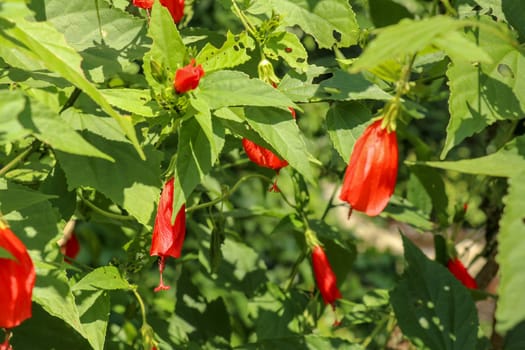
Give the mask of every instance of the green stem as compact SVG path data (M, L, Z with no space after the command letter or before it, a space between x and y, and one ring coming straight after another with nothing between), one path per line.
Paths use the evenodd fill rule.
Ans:
M338 188L339 187L335 186L333 191L328 202L322 215L320 219L322 222L325 219L330 209L334 208L333 203L333 201L337 192Z
M94 204L90 201L83 197L81 193L79 193L79 196L83 203L84 203L94 211L102 215L112 219L119 220L125 220L127 221L134 220L134 218L130 216L123 215L111 212L108 211L100 208Z
M132 286L132 289L131 289L137 300L138 301L141 312L142 318L142 324L145 325L147 324L146 314L145 305L142 298L141 297L137 290L137 288L136 286Z
M232 0L232 2L233 8L235 13L241 21L246 30L258 41L258 37L256 31L249 22L244 14L238 6L236 2L236 0Z
M18 165L27 155L31 153L33 149L35 144L34 143L28 147L18 155L10 161L10 162L0 169L0 176L2 176L8 172L10 170Z
M387 316L382 319L378 325L377 323L377 325L372 332L361 344L364 349L368 348L368 346L381 330L385 325L390 318L388 314Z
M61 113L73 105L79 96L82 91L79 88L75 87L75 88L71 94L68 99L64 104L61 109L60 108L59 114Z
M306 251L302 251L301 255L298 258L294 264L292 271L290 275L288 284L285 291L287 293L291 288L293 284L293 282L298 272L299 265L301 264L306 257L307 254Z
M449 1L450 0L441 0L441 2L444 6L446 10L447 14L451 15L452 16L457 16L457 12L456 11L451 5Z

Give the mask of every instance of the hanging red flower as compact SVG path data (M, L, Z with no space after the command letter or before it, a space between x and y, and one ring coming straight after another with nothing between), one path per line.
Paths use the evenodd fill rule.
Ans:
M25 246L11 230L0 221L0 247L9 252L14 259L6 258L0 258L0 328L4 328L9 329L17 326L32 315L32 293L36 278L34 266Z
M316 244L312 251L312 262L317 285L325 304L329 304L335 308L335 301L338 299L343 298L337 286L337 282L336 277L322 247Z
M155 0L133 0L133 5L140 8L147 9L151 9L153 5L154 1Z
M447 264L448 269L464 286L470 289L478 289L477 281L472 277L469 273L459 258L456 257L449 260Z
M179 258L181 254L182 246L185 238L186 224L185 205L183 205L179 211L173 224L171 220L173 211L174 178L171 178L164 186L161 195L155 220L150 251L150 256L159 256L159 263L160 281L159 286L155 288L155 291L166 290L171 287L164 285L162 276L165 265L165 257L170 256L174 258Z
M70 261L70 259L75 259L78 254L80 250L80 244L77 238L75 233L73 231L65 243L60 248L61 253L65 256L65 261Z
M178 24L181 20L184 14L184 8L185 4L184 0L160 0L161 4L168 9L175 23Z
M205 73L201 65L196 65L195 59L191 59L189 64L177 70L174 79L174 88L177 93L181 94L194 89L197 87L201 78Z
M364 212L371 216L378 215L386 206L395 189L398 167L398 148L396 132L382 127L382 120L377 120L367 127L364 133L358 138L353 149L348 166L346 170L340 195L340 199L349 203L352 209Z

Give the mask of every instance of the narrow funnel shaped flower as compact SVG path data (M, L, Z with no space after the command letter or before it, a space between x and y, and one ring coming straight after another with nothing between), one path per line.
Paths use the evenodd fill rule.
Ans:
M185 238L186 224L185 205L182 206L177 215L173 224L171 220L173 211L174 178L171 178L164 186L161 195L155 220L150 251L150 256L159 256L159 263L160 281L159 286L155 288L155 291L166 290L171 287L164 285L162 276L165 265L165 258L169 256L176 258L180 258L183 243Z
M398 148L396 132L382 127L382 120L377 120L367 127L364 133L358 138L353 149L348 166L346 170L340 195L340 199L349 203L352 209L364 212L371 216L378 215L386 206L394 191L398 168Z
M175 23L178 24L181 20L184 14L184 0L160 0L161 4L168 9Z
M35 282L35 271L33 263L24 245L7 226L0 222L0 247L11 255L12 258L0 258L0 328L12 328L18 325L32 315L32 293Z
M335 275L324 251L321 246L317 245L312 249L312 261L316 282L325 304L329 304L335 308L335 301L338 299L343 298L337 286L337 281Z
M478 287L477 283L473 277L469 273L461 261L457 258L453 258L448 261L447 266L448 270L466 287L470 289L477 289Z
M65 244L60 247L60 251L65 257L66 262L76 258L80 250L80 244L74 232L73 231L69 237L65 243Z
M155 0L133 0L133 5L140 8L147 9L151 9L153 5L154 1Z
M181 94L194 89L197 87L201 78L205 73L201 65L196 65L195 59L191 59L189 64L177 70L174 79L174 88L177 93Z

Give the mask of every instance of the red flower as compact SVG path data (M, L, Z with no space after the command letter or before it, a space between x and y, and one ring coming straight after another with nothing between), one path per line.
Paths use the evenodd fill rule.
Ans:
M68 261L70 259L75 259L78 254L80 250L80 245L78 240L74 232L73 232L65 243L65 244L60 247L62 254L67 258L64 260Z
M448 270L466 287L470 289L477 289L478 287L477 283L473 277L469 273L461 261L457 258L453 258L448 261L447 266Z
M177 25L180 22L184 14L184 0L160 0L160 3L169 10L174 21Z
M183 243L185 238L186 224L185 205L182 206L177 215L173 225L171 221L173 210L174 178L171 178L164 186L161 195L155 220L154 228L152 236L152 242L150 252L150 256L160 256L159 263L160 281L159 286L155 288L155 291L166 290L171 287L165 286L163 282L162 275L165 265L165 257L170 256L176 258L180 258Z
M174 80L174 87L176 91L180 94L195 89L198 85L201 78L205 74L203 69L201 65L196 65L195 59L191 59L190 63L186 66L178 69L176 72Z
M133 5L140 8L147 9L151 9L153 5L154 1L155 0L133 0Z
M337 281L335 275L324 251L321 246L317 245L312 249L312 260L315 278L319 289L325 304L329 304L335 307L334 304L337 299L342 298L342 296L337 286Z
M371 216L377 215L384 209L393 193L396 183L398 164L398 148L396 131L389 131L381 126L382 120L377 120L369 126L356 142L344 177L340 199L349 203L352 209L364 212Z
M0 258L0 328L12 328L18 325L32 315L32 292L35 282L35 271L33 263L24 245L9 228L5 226L0 222L0 247L9 252L14 259Z

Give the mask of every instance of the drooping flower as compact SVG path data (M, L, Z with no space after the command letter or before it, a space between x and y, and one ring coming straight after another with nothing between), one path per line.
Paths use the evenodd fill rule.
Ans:
M133 0L133 5L140 8L147 9L151 9L153 5L154 1L155 0Z
M181 94L194 89L198 86L200 80L205 73L201 65L196 65L195 59L191 59L189 64L177 70L175 75L173 84L175 89L177 93Z
M13 259L9 258L0 258L0 328L4 328L9 329L17 326L32 315L32 293L36 278L34 266L25 246L11 230L0 221L0 247L9 253Z
M382 120L377 120L367 127L365 131L356 142L346 170L340 195L340 199L349 203L352 209L364 212L371 216L378 215L386 206L394 191L396 183L398 167L398 149L397 138L395 130L390 131L382 126Z
M70 259L75 259L78 254L80 250L80 244L76 235L74 232L72 232L65 243L59 247L62 254L66 257L65 261L70 261Z
M160 281L159 286L155 288L155 291L166 290L171 287L164 285L162 276L165 265L165 258L169 256L176 258L180 257L186 229L186 222L185 205L182 205L175 219L175 221L172 225L174 182L174 178L171 178L164 186L161 194L156 216L154 226L150 251L150 256L159 256L159 263Z
M477 289L478 287L477 283L474 278L470 275L468 271L459 258L455 257L457 258L452 258L448 260L447 266L448 270L466 287L470 289Z
M315 245L312 250L312 261L314 273L317 285L325 304L329 304L335 309L335 300L342 298L342 296L337 286L337 282L335 274L333 271L331 266L323 249L320 245Z
M184 14L184 10L185 2L184 0L160 0L161 4L168 9L175 23L178 24L181 20Z

